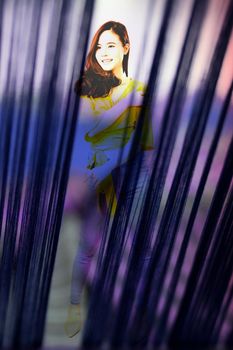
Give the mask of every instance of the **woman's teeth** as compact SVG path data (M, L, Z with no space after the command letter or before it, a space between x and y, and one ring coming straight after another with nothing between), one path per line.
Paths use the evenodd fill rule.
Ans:
M112 61L112 59L106 59L102 60L103 63L107 63Z

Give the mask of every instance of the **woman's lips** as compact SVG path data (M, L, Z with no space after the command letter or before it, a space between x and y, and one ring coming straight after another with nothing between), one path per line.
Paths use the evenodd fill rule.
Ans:
M108 63L113 61L113 59L102 59L103 64L104 63Z

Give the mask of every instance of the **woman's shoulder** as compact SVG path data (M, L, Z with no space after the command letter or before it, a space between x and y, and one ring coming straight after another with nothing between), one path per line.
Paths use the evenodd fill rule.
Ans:
M88 115L90 116L94 114L95 112L95 102L94 104L93 98L90 97L85 95L81 95L83 96L80 96L80 110L82 115Z
M146 90L146 84L138 80L131 78L130 79L130 84L132 85L132 89L139 93L144 94Z

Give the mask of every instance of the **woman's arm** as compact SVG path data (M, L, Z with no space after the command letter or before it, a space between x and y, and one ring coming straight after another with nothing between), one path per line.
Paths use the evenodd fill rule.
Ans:
M92 130L90 130L88 134L91 138L93 136L104 129L110 126L129 106L141 106L143 101L143 96L142 91L138 92L134 90L134 91L130 92L125 98L121 100L117 103L111 108L105 111L101 112L101 114L96 116L94 116L95 119L96 117L96 123ZM90 99L86 98L85 99L85 103L84 103L80 112L80 115L82 115L82 118L90 118L91 115L93 116L93 111L91 107L91 103Z
M110 126L130 107L138 107L142 105L143 101L143 96L140 91L140 93L132 90L132 92L128 94L125 98L121 100L115 105L112 108L105 111L99 116L97 117L99 118L97 124L89 134L89 136L93 136L95 135L104 129Z

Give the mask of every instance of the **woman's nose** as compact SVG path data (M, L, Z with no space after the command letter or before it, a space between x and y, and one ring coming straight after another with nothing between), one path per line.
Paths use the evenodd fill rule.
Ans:
M107 47L103 47L102 50L101 55L103 56L107 56L108 54L108 48Z

